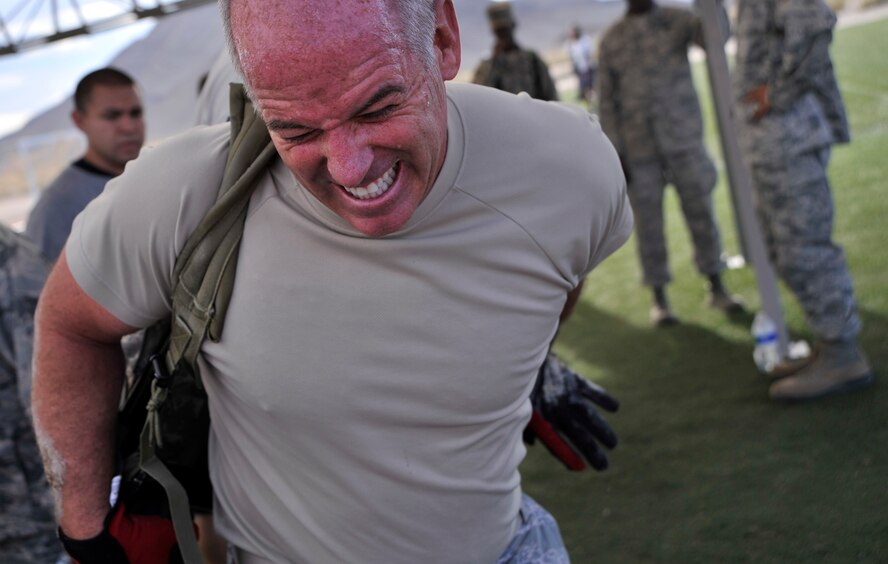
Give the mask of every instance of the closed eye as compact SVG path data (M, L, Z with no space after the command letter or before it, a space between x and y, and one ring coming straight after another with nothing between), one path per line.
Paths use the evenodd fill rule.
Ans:
M373 121L383 119L393 113L397 109L397 105L392 104L371 112L367 112L360 115L360 119L369 121Z
M299 144L304 143L310 140L317 134L317 130L311 130L307 132L299 135L291 136L281 136L282 139L289 143L295 144Z

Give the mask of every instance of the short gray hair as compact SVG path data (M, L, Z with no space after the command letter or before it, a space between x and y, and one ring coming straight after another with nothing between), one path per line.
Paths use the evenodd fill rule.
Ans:
M426 65L430 67L434 62L434 56L433 41L436 21L435 10L435 5L438 0L385 0L389 3L394 5L401 17L405 36L405 43L411 52L418 53ZM226 42L231 60L235 68L244 79L246 91L252 100L256 102L237 52L231 26L230 7L231 0L219 0L218 4L223 25Z

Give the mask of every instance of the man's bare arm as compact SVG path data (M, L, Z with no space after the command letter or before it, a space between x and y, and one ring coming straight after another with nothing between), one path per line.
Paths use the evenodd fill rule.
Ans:
M565 323L571 316L582 291L585 280L582 280L576 287L568 293L567 298L559 318L559 324L561 325Z
M34 380L32 398L35 427L49 482L55 496L60 525L68 537L80 539L90 538L102 531L104 519L109 509L109 492L113 469L115 420L123 381L124 367L119 341L122 336L136 330L120 321L83 292L71 274L63 252L48 279L37 308L35 333Z

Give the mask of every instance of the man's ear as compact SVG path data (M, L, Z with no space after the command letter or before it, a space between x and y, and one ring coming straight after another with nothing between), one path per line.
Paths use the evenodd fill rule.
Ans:
M71 113L71 118L76 127L82 131L84 130L83 124L84 118L83 114L77 109L74 109Z
M434 41L438 56L438 62L443 80L449 80L455 77L459 70L461 59L461 46L458 22L452 0L437 0L436 5L436 24Z

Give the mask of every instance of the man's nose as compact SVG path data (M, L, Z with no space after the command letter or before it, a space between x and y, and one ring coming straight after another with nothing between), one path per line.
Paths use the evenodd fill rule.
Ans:
M346 126L341 126L325 133L324 153L328 173L332 181L343 186L354 187L360 186L370 180L367 176L373 161L373 152L371 146L360 132Z
M133 132L138 130L143 127L143 119L141 115L135 116L125 114L118 119L117 125L120 130L127 132Z

